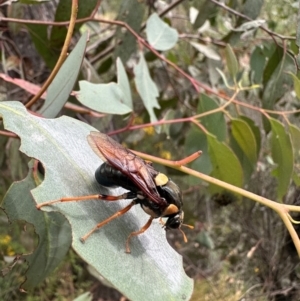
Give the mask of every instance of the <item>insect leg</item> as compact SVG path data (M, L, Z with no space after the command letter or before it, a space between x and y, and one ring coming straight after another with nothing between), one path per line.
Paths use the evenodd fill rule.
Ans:
M110 201L117 201L123 199L132 199L136 197L136 194L131 192L128 192L118 196L104 195L99 194L84 196L70 197L66 197L59 199L49 201L41 203L37 205L36 206L37 209L40 209L41 207L51 205L55 203L65 202L69 202L76 201L74 202L81 201L86 201L96 199Z
M101 222L96 225L93 229L83 236L80 240L83 242L94 232L98 229L105 225L114 219L119 217L122 215L123 215L133 207L137 203L134 201L132 201L129 205L120 210L108 218Z
M145 232L150 226L154 218L152 217L150 217L146 224L142 227L139 231L133 232L129 235L126 241L126 253L130 253L130 249L129 244L130 239L134 236L136 236Z

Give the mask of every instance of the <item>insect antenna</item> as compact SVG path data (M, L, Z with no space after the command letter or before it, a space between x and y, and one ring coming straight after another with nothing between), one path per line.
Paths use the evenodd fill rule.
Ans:
M184 232L181 228L178 228L178 230L182 233L184 242L187 243L188 240ZM180 226L185 226L191 229L195 229L193 228L195 227L187 224L183 224Z

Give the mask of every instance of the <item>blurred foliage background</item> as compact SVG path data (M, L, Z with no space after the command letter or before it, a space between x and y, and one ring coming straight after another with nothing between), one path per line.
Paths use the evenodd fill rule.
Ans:
M63 80L75 77L70 89L76 92L46 98L42 97L30 105L30 110L46 117L69 116L89 124L103 132L111 134L126 147L169 160L179 160L199 150L203 152L201 158L189 164L191 168L275 201L298 206L300 181L299 166L299 101L300 97L299 72L299 5L298 1L237 0L227 1L205 0L183 1L97 1L80 1L76 24L69 47L69 53L82 42L81 38L88 32L88 41L82 59L72 61L74 69L61 72ZM299 258L289 234L281 219L269 208L238 195L162 165L154 165L182 188L184 201L185 223L195 225L195 229L185 231L189 241L185 245L179 232L167 232L167 239L174 249L182 255L185 272L195 281L192 300L299 300ZM26 106L49 77L61 54L68 30L72 1L23 1L16 3L0 1L1 55L0 92L1 102L16 100ZM72 249L51 274L37 286L25 293L19 288L25 280L27 265L21 255L33 252L38 244L38 238L32 225L22 220L11 222L4 209L0 213L0 264L3 276L0 280L0 300L76 300L116 300L127 300L125 296L102 281ZM28 173L29 158L19 151L20 141L6 132L1 123L0 142L0 195L2 200L12 183L24 179ZM124 67L131 93L130 97L116 95L117 87L104 85L111 83L123 83L120 64ZM60 79L52 85L52 93L68 85ZM153 28L148 22L155 12L164 24L155 19ZM146 64L138 71L137 66L144 58ZM95 105L98 98L105 103ZM167 37L159 38L165 31Z

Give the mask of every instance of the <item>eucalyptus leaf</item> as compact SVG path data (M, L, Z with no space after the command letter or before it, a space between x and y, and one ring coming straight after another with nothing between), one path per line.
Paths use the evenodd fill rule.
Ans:
M240 163L237 157L231 149L224 143L218 141L215 136L208 133L207 135L208 146L208 150L210 157L212 168L211 176L223 181L229 183L238 187L242 187L243 183L243 171ZM222 192L223 188L214 185L210 185L210 190L212 194Z
M291 139L293 148L294 158L294 163L293 180L297 186L300 186L300 129L294 125L290 124L289 126L289 130L291 135Z
M117 66L117 70L118 80L118 84L123 93L123 103L132 109L133 108L132 97L130 88L130 84L123 64L121 59L119 58L118 57L116 62Z
M75 47L71 53L67 58L52 82L48 89L46 98L45 102L42 107L38 112L44 116L50 118L56 117L63 107L67 101L76 81L80 70L86 47L88 36L88 32L85 32L80 39Z
M151 46L157 50L164 51L168 50L174 47L176 44L178 40L178 34L177 30L172 28L166 23L162 20L159 17L156 13L153 13L148 19L146 25L146 32L148 41Z
M269 118L271 124L272 132L271 141L271 145L272 157L277 166L273 171L273 175L277 178L278 185L277 190L277 198L281 201L283 197L287 192L292 177L293 171L294 157L291 140L290 134L285 130L284 125L275 119Z
M194 42L190 42L191 45L205 56L213 60L217 60L217 61L221 60L220 56L219 55L215 50L210 47L203 44L198 43Z
M182 259L168 243L165 237L165 233L158 220L154 221L149 230L131 240L131 254L125 254L125 241L130 233L139 229L147 222L149 216L137 205L123 216L106 225L90 236L84 244L79 240L82 236L91 230L94 226L125 206L129 201L108 202L95 200L93 201L58 203L41 208L46 211L58 211L66 217L72 228L72 246L82 259L92 266L109 282L128 298L133 301L174 300L188 300L192 294L193 286L192 280L185 275L182 265ZM30 114L20 102L0 102L0 115L4 118L4 128L17 134L21 140L20 150L30 157L38 159L43 165L45 169L45 178L41 185L31 191L33 197L36 202L41 203L58 198L96 194L112 194L119 195L125 191L120 188L110 190L100 185L95 181L94 172L102 162L90 147L87 141L86 137L94 128L77 120L64 116L57 119L45 119Z
M184 147L185 151L185 155L188 156L200 150L202 151L202 155L191 163L191 168L205 174L210 174L212 170L212 165L210 157L208 151L208 144L206 135L201 131L200 131L198 127L192 126L190 130L186 134L185 144ZM199 180L191 176L189 184L192 185L194 184L197 185L199 184Z
M240 119L234 119L231 121L232 129L232 134L234 138L238 144L249 161L254 165L256 164L257 158L257 147L256 143L255 136L250 127L246 122Z
M95 84L85 81L79 81L80 91L76 93L76 97L82 104L91 109L102 113L123 115L131 112L133 110L125 103L124 99L125 97L120 87L117 83L99 84Z
M264 48L260 45L256 47L255 48L251 55L250 63L251 71L251 76L252 82L257 84L260 83L261 83L264 69L264 67L266 63L266 56L264 52Z
M123 22L129 26L133 30L137 33L139 32L142 24L145 12L146 6L143 1L129 0L124 0L120 1L120 8L118 14L117 20ZM118 26L114 37L116 44L115 50L113 56L114 60L119 57L124 64L128 61L132 54L136 52L137 45L136 38L132 33L127 30L125 32L123 26Z
M208 0L202 1L196 0L198 1L194 1L194 5L198 10L199 12L195 21L193 25L193 28L196 29L202 26L205 22L206 21L213 18L216 15L219 7L212 2Z
M44 213L36 210L36 205L29 191L37 187L32 173L33 167L32 163L30 163L28 176L23 180L12 184L5 196L2 205L10 222L21 220L33 225L37 234L40 236L37 248L31 254L21 255L27 261L29 266L26 272L26 281L21 285L24 290L32 289L43 281L57 266L62 260L69 249L71 242L71 233L70 226L65 218L57 212ZM51 232L51 236L47 234Z
M245 120L241 119L231 119L231 147L239 159L243 168L245 183L247 183L251 176L256 166L258 153L257 149L257 145L255 133L253 132L251 127Z
M225 50L225 52L226 64L230 74L233 79L237 79L236 78L239 68L238 62L236 57L230 45L231 44L227 44Z
M150 76L149 70L142 52L140 52L140 59L138 64L134 68L135 77L135 81L136 87L150 116L151 123L157 121L156 114L155 116L154 108L160 108L160 107L157 101L157 97L159 96L159 92L155 83Z
M300 81L298 77L294 74L290 72L287 73L290 74L293 80L294 86L294 90L299 101L300 99Z
M207 131L216 136L219 141L225 141L227 136L227 129L225 117L223 112L217 112L213 114L209 114L205 116L201 117L201 122L205 127ZM199 101L197 109L197 114L205 113L213 110L219 108L219 105L216 100L203 93L202 93L200 98Z

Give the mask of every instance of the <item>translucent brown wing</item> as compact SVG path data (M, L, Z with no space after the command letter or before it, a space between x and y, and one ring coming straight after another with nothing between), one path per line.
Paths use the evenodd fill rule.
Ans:
M125 148L117 142L108 136L99 132L91 132L87 138L89 144L95 153L101 158L106 161L112 166L126 175L130 179L152 200L156 203L161 206L166 205L165 200L161 198L156 188L154 180L158 173L151 165L147 163L142 159L130 151Z

